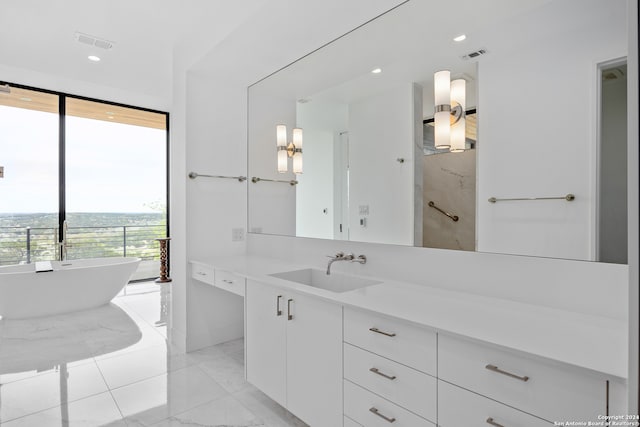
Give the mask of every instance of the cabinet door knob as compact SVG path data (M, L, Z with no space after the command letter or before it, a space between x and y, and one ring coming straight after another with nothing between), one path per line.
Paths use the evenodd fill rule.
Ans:
M380 372L378 368L373 367L369 369L369 371L381 376L390 380L394 380L398 377L394 376L391 376L384 373Z
M374 407L372 407L368 410L371 412L381 418L390 423L392 423L396 421L396 418L388 417L380 413L378 409Z
M293 299L288 299L287 302L288 320L292 320L293 319L293 315L291 313L291 302L293 302Z
M390 337L394 337L397 335L394 333L390 333L382 331L375 327L371 327L373 328L369 328L370 331L383 335Z
M282 297L282 295L278 295L277 298L277 307L276 314L277 316L281 316L282 315L282 311L280 307L280 301Z
M493 418L490 417L486 419L486 423L495 427L506 427L502 425L496 422L495 422Z
M519 376L515 374L508 372L498 368L497 366L490 364L489 364L484 367L489 370L512 378L517 379L521 381L526 382L530 379L528 376Z

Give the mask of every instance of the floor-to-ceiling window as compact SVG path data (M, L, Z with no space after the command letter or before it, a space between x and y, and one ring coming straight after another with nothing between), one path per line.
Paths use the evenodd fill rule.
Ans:
M139 256L143 261L133 280L158 276L158 239L168 235L167 190L167 127L168 117L165 113L14 86L10 84L10 90L0 92L0 166L4 166L4 178L0 178L0 265L23 263L64 257L72 259L118 256ZM66 220L66 248L58 244L62 239Z
M0 90L0 167L3 167L3 178L0 178L0 265L15 264L55 258L56 251L59 199L58 195L59 159L59 95L20 88L12 87L9 93Z

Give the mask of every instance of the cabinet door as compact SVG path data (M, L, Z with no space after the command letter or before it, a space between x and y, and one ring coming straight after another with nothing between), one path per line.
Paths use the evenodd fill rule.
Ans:
M343 422L342 391L342 306L317 299L291 293L287 300L290 306L291 320L287 320L287 409L313 427L340 426Z
M249 280L247 281L245 301L246 307L246 366L247 380L277 402L284 406L286 405L286 391L285 387L286 369L286 343L285 339L286 303L285 295L279 290L263 284ZM278 307L282 311L278 315Z

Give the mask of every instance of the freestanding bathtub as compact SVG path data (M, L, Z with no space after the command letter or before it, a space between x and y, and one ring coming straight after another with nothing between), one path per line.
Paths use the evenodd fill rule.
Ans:
M63 261L51 261L53 271L36 273L34 264L14 265L0 267L0 315L4 318L27 318L71 312L101 306L111 301L127 283L140 262L139 258L114 257Z

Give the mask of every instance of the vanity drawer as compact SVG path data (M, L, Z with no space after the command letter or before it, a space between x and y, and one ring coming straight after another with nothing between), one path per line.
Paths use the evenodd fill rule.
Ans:
M522 354L447 336L440 333L438 343L438 378L465 388L550 421L581 420L579 421L597 420L598 415L606 415L606 381L582 369L533 357Z
M439 380L438 387L439 398L438 403L438 426L443 427L475 426L532 427L547 427L553 424L479 395Z
M192 273L191 275L193 279L206 283L213 285L214 283L214 268L206 266L201 264L193 263L192 266Z
M344 378L369 390L429 420L436 420L437 383L435 378L406 366L345 343L344 348Z
M435 425L430 422L383 398L372 393L357 385L356 385L345 379L344 384L344 415L365 427L385 427L391 425L395 427L432 427Z
M215 286L241 296L245 296L245 278L239 276L233 273L224 270L216 269L215 272L215 279L214 284Z
M436 333L424 328L369 312L362 311L345 308L344 313L344 341L377 354L406 365L431 375L436 376Z

